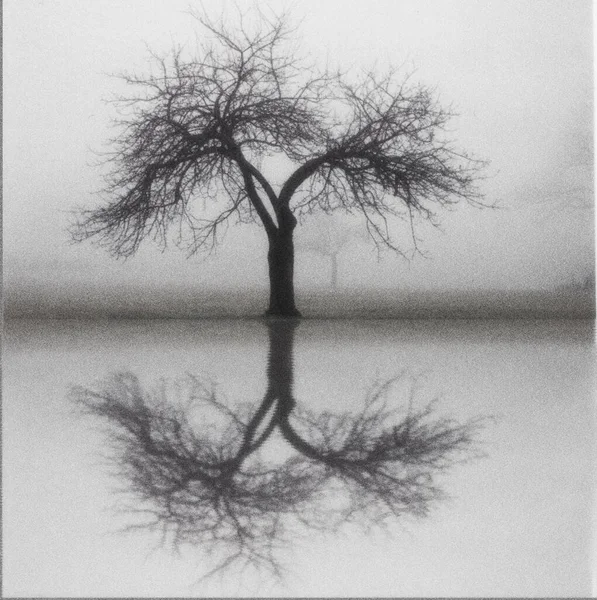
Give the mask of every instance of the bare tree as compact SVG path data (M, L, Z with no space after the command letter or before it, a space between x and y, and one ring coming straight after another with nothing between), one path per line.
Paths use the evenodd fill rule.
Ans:
M362 229L339 219L338 215L324 216L318 215L318 218L302 228L300 237L297 238L297 249L314 253L330 259L330 287L335 291L338 286L338 257L346 247L363 238Z
M411 396L403 414L389 406L395 379L372 386L357 414L315 413L299 408L292 394L293 370L292 350L296 321L268 322L270 341L266 394L258 407L232 407L216 395L215 388L190 375L170 387L163 382L155 390L143 390L134 374L114 374L94 390L75 386L70 394L81 410L106 421L113 449L112 458L134 504L127 509L144 518L128 529L148 528L160 531L162 540L176 548L189 543L217 556L213 573L235 565L267 570L280 577L282 568L279 557L292 537L306 530L335 530L350 521L366 528L385 527L396 517L407 514L423 517L443 495L436 476L458 462L477 456L476 439L485 419L472 420L462 424L436 416L433 403L416 409ZM259 450L276 429L297 453L275 465L262 459ZM345 500L343 507L328 503L330 493Z
M200 15L195 15L212 39L189 58L176 48L169 57L154 56L157 72L146 76L127 74L122 79L137 92L117 100L123 113L114 151L106 157L112 168L106 189L107 199L101 207L83 211L73 229L74 240L93 238L109 247L115 256L131 256L146 237L165 245L171 229L175 240L191 254L216 243L220 230L231 220L261 223L267 236L270 291L268 315L299 315L295 304L293 234L299 214L341 211L361 216L374 243L401 251L388 226L388 217L435 219L435 211L463 199L478 204L481 198L474 184L482 164L453 147L445 132L451 114L439 105L430 89L399 76L395 69L382 74L372 71L354 76L323 71L297 58L296 50L289 45L293 32L285 15L271 18L259 12L252 27L245 14L236 28ZM265 174L263 159L273 155L284 156L294 168L281 187Z
M437 476L456 464L481 455L473 451L476 435L487 419L481 418L460 424L453 420L436 417L434 402L416 409L411 401L405 413L388 407L392 387L399 377L374 385L368 392L360 412L353 414L315 414L310 411L298 410L290 417L281 421L279 425L285 440L324 471L318 476L346 496L344 508L338 509L335 519L340 523L352 521L366 528L381 527L396 517L409 514L421 517L426 516L434 505L443 498L443 492L437 481Z
M160 532L160 545L168 545L176 551L185 545L196 546L215 556L216 565L209 575L233 565L267 569L280 577L281 567L276 554L286 540L287 519L291 520L306 511L318 484L303 461L292 459L275 469L261 461L255 453L274 428L263 421L269 416L267 397L252 417L242 410L233 411L216 397L213 387L192 376L179 381L176 386L161 384L152 390L143 390L136 376L130 373L116 373L94 390L79 387L71 389L71 397L85 413L102 418L106 423L112 450L110 457L125 484L124 493L130 500L124 504L124 512L140 519L125 530L146 529ZM183 392L184 403L172 402L175 388ZM199 415L202 427L193 426L193 415Z
M530 205L541 208L535 212L536 218L542 220L560 218L563 213L579 220L579 224L592 226L594 221L594 141L593 137L594 125L593 105L590 88L579 93L576 103L559 135L548 164L539 172L534 172L529 175L529 181L519 189L518 194L523 195Z

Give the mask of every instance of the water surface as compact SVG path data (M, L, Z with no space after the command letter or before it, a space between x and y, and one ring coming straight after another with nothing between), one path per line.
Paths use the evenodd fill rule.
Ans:
M147 391L159 380L184 381L189 375L208 383L229 406L245 405L253 415L276 382L271 366L272 338L261 320L171 321L53 321L13 320L5 328L3 403L3 593L8 596L217 596L221 595L368 596L585 596L591 594L592 464L594 445L594 358L592 322L583 320L453 321L305 320L293 331L291 381L285 389L300 409L319 419L324 414L347 419L359 415L372 389L395 377L397 382L387 395L388 408L405 411L413 398L417 407L437 398L433 413L464 424L477 417L494 416L476 436L486 457L453 466L436 479L447 498L433 503L424 519L407 512L381 531L362 529L356 521L334 532L321 529L291 535L280 557L288 572L277 580L269 570L231 569L206 580L199 579L216 564L203 548L184 547L179 557L163 548L152 552L157 534L143 530L125 535L114 532L129 522L113 510L120 497L114 490L127 485L101 456L107 454L106 424L77 413L68 395L73 386L90 389L121 371L132 374ZM277 465L299 453L275 426L262 456ZM333 511L342 503L328 491L323 497ZM316 444L316 437L295 421L297 431ZM205 426L195 414L195 427Z

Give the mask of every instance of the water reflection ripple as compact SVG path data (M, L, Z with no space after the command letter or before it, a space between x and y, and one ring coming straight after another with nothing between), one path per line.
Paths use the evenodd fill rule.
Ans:
M205 577L232 569L264 571L281 579L284 572L284 555L293 538L313 532L340 531L354 524L366 530L385 529L402 515L425 516L444 495L437 477L454 465L480 456L480 430L488 424L487 416L460 422L439 415L437 402L417 403L417 380L405 370L390 378L373 381L356 410L316 411L296 400L293 391L293 348L298 320L266 320L269 341L266 390L260 402L231 403L219 393L218 384L199 373L160 381L152 387L143 387L134 372L115 372L93 387L74 386L70 391L71 399L83 413L105 423L113 463L127 499L121 507L131 516L126 530L147 529L159 532L159 543L176 550L188 545L199 548L212 557L212 564ZM397 394L403 394L402 403L395 403Z

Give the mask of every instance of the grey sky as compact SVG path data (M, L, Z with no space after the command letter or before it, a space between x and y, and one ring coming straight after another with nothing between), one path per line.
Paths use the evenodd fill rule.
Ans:
M592 154L592 5L588 0L500 0L483 2L456 0L342 2L338 0L305 0L294 5L294 16L302 21L297 35L303 49L313 58L346 67L405 63L405 70L417 69L414 78L435 87L442 101L461 114L453 123L456 144L491 162L488 180L482 184L489 202L498 201L504 209L493 211L461 207L443 217L443 232L421 227L422 247L431 258L406 262L387 254L380 263L365 246L355 246L343 257L342 274L345 283L407 287L526 287L546 289L563 282L581 279L593 269ZM165 52L175 43L193 45L197 23L186 12L189 0L29 0L4 2L4 257L6 289L88 282L149 281L194 281L198 286L266 284L265 243L262 230L245 226L232 229L216 255L188 259L174 248L161 255L150 243L126 263L113 261L105 252L88 244L69 246L67 233L68 211L76 205L92 206L101 181L90 149L99 149L111 133L109 125L114 109L101 101L119 88L119 83L106 75L126 70L143 72L149 66L146 46ZM320 259L308 254L298 255L297 284L325 283L327 276ZM233 3L206 1L205 8L218 11ZM290 3L278 0L267 2L276 12Z

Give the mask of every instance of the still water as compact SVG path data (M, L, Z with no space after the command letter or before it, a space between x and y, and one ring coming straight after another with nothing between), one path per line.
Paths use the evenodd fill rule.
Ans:
M27 597L246 596L589 596L594 590L592 533L594 436L595 432L593 322L580 320L538 321L303 321L296 326L258 321L51 321L15 320L5 324L3 372L3 595Z

